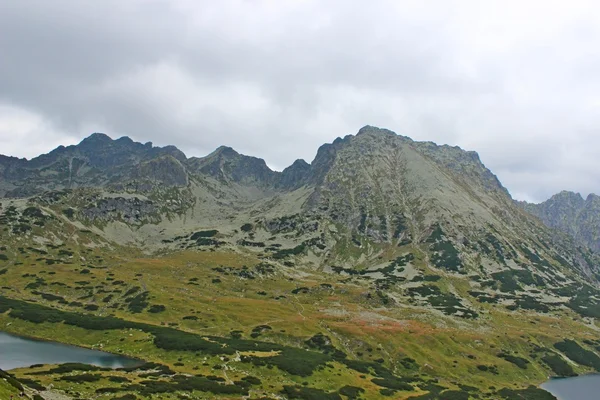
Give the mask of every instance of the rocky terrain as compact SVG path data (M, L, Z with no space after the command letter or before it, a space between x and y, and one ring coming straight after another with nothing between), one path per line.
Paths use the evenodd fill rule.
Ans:
M74 397L164 396L210 392L219 398L276 398L553 399L551 395L529 386L554 375L565 376L599 370L600 258L580 241L586 239L593 248L592 226L570 222L573 238L546 227L584 218L587 201L570 198L559 207L517 204L475 152L413 140L384 129L368 127L320 147L312 163L298 160L281 172L270 170L264 161L222 146L204 158L188 158L175 147L157 147L95 133L75 146L63 147L31 160L0 156L0 327L14 333L37 331L37 336L85 346L98 346L158 363L133 371L105 371L57 370L45 365L31 371L15 371L18 379L32 375L45 387L51 384L59 393ZM64 374L95 375L86 385L63 379ZM537 214L540 208L561 211Z
M590 194L585 200L579 193L564 191L553 196L546 201L538 204L523 202L518 203L523 209L539 218L548 226L557 229L570 235L577 241L597 252L600 252L600 197L594 194Z

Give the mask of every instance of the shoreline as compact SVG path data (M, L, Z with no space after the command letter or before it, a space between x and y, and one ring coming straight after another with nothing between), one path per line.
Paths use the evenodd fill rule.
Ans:
M66 343L58 340L37 337L30 334L26 334L16 333L9 331L5 330L6 326L0 329L0 334L4 334L18 339L22 339L37 342L53 344L81 349L90 351L94 352L103 353L107 355L116 357L120 357L124 359L130 360L138 365L146 364L146 360L124 354L115 353L107 351L70 343ZM27 368L31 366L25 366L23 367L12 368L9 370L4 370L9 371L14 369ZM49 365L55 365L53 364L46 364ZM116 369L115 367L110 369ZM35 365L36 363L30 364Z
M597 377L600 378L600 372L592 372L590 373L580 374L572 376L562 377L551 377L546 381L538 386L538 388L539 388L546 391L554 396L559 400L565 400L567 399L561 398L559 398L558 395L552 392L543 386L553 381L557 381L572 380L583 378Z

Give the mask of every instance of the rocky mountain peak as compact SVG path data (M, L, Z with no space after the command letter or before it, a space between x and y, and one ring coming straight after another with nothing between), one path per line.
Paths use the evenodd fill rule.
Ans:
M208 156L214 155L216 156L231 157L236 157L241 155L231 147L221 145L223 146L220 146L212 153Z
M571 191L564 190L552 196L549 200L550 201L565 202L569 202L575 204L581 204L585 201L583 197L580 193L576 193Z
M311 165L302 159L297 159L292 165L284 169L281 174L279 181L278 186L285 188L295 188L301 186L305 184L311 170Z
M258 158L241 154L230 147L225 146L221 146L206 157L190 159L188 165L192 170L212 177L222 182L234 182L239 184L248 185L273 186L277 180L278 173L271 170L263 159Z
M571 191L561 191L542 203L536 204L524 202L518 202L518 205L541 220L546 225L564 232L570 235L580 242L597 251L600 251L600 197L594 194L589 194L585 200L580 193L575 193Z
M398 136L396 133L390 130L373 126L369 125L366 125L360 129L356 135L356 136L369 135L377 135Z
M103 133L95 132L90 135L82 140L78 145L79 147L92 146L96 146L105 144L113 142L113 139L107 135ZM128 137L124 137L120 139L129 139L133 143Z
M597 195L593 193L590 193L586 198L586 202L600 202L600 196Z

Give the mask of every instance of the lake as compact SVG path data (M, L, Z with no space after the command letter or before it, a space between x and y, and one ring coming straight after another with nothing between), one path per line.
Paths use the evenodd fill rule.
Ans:
M596 375L588 375L569 378L553 379L541 385L541 388L551 393L560 400L598 400L600 397L600 375L594 374Z
M5 370L9 370L15 368L27 367L36 364L58 364L70 362L89 364L104 367L115 368L135 366L143 363L139 360L130 358L105 352L77 347L54 342L42 341L26 338L5 333L0 331L0 369Z

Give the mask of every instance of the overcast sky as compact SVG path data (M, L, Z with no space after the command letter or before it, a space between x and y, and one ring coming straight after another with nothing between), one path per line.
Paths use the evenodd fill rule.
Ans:
M135 0L0 0L0 153L30 158L62 144L74 144L93 132L104 132L115 138L126 135L138 141L177 145L189 156L204 156L220 145L228 145L245 154L261 157L274 169L283 169L299 157L311 162L319 145L369 125L384 127L417 140L428 140L474 150L517 199L540 201L563 189L600 193L600 6L597 1L507 0L418 1L284 0L263 1Z

